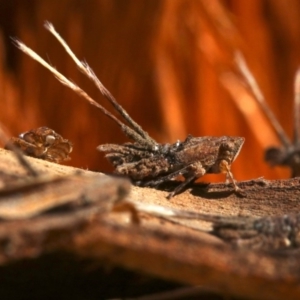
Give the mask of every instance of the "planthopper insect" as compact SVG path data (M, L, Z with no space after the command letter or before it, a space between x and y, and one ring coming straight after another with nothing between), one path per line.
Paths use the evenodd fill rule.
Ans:
M87 76L96 86L102 94L113 106L127 124L121 121L112 114L101 105L95 101L85 92L51 66L32 50L16 39L14 41L18 48L36 60L53 73L58 80L84 98L91 104L97 107L106 115L118 124L126 136L134 142L121 145L115 144L105 144L97 147L98 150L105 153L106 158L112 163L115 169L115 173L127 176L137 185L155 187L167 181L174 179L180 175L184 177L185 181L181 182L167 197L170 198L184 190L188 184L208 173L226 173L226 179L231 181L236 192L239 189L235 182L232 174L230 170L231 165L238 155L244 142L244 137L232 137L228 136L218 137L209 136L199 137L193 137L189 135L183 142L178 141L172 144L160 144L150 137L129 115L119 104L107 89L106 89L86 62L80 61L50 23L46 21L45 28L53 34L74 61L81 72Z
M18 138L14 137L10 138L5 148L10 149L12 144L21 150L25 154L29 156L46 160L52 162L61 163L59 162L70 160L69 154L71 153L73 148L72 143L65 139L60 135L53 130L47 127L41 127L19 134Z

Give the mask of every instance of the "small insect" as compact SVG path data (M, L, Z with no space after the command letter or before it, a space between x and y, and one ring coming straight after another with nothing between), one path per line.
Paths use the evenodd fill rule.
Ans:
M271 166L280 166L289 167L291 171L291 177L296 177L300 176L300 68L296 71L294 82L294 105L293 128L293 139L291 140L286 133L277 119L268 105L262 92L255 78L251 72L242 54L239 51L236 55L236 63L245 82L257 102L260 106L266 117L267 117L279 140L281 145L268 147L265 151L264 160Z
M300 215L287 215L268 217L262 217L258 218L252 217L242 217L238 216L234 217L210 216L208 214L206 220L213 222L213 234L234 245L243 248L247 248L265 250L280 250L292 248L298 248L300 244L299 235Z
M20 134L18 138L12 137L6 145L5 148L10 150L11 144L22 150L23 153L29 156L46 160L52 162L59 163L63 161L70 160L69 154L71 153L72 149L72 143L65 139L60 135L53 130L47 127L39 127L39 128L28 131Z
M80 88L60 73L39 56L32 50L18 40L14 40L17 47L24 52L40 63L54 74L59 81L73 90L91 104L97 107L106 115L118 124L126 136L133 140L133 143L127 143L123 145L111 144L100 145L97 149L106 153L106 157L113 165L117 174L125 175L131 178L136 184L144 186L157 186L167 181L174 179L180 175L184 177L185 181L179 184L168 196L169 199L176 194L182 192L188 184L208 173L225 173L227 178L233 183L235 191L239 190L234 180L230 169L231 165L238 155L244 142L244 137L231 137L227 136L221 137L196 137L188 136L184 142L177 141L173 144L160 144L150 137L127 113L104 86L96 76L92 69L88 66L86 62L81 62L75 55L67 44L55 30L52 24L46 22L44 27L54 35L77 65L81 72L87 76L96 86L107 100L112 104L114 108L128 125L118 119L101 105L95 101Z
M137 142L133 144L129 143L122 145L108 144L100 145L97 149L100 151L107 152L106 157L113 164L116 173L128 176L136 183L143 186L157 186L165 182L173 179L181 175L185 178L185 181L178 185L167 197L170 198L184 189L189 183L206 174L213 173L226 173L226 181L231 180L237 192L239 189L234 180L230 168L232 163L238 155L241 148L244 142L244 138L240 137L212 137L208 136L202 137L192 137L190 134L185 141L172 144L156 144L153 149L148 149Z
M293 141L291 141L285 133L283 129L277 133L278 136L282 145L281 147L270 147L266 149L265 154L265 160L272 166L276 166L276 165L289 167L291 170L291 177L296 177L300 176L300 121L300 114L299 116L300 108L300 70L299 68L295 75L294 90L294 132Z
M194 210L192 211L175 209L159 205L152 204L134 201L129 202L135 207L138 212L142 212L154 216L161 217L166 220L176 222L180 219L185 220L199 220L211 223L211 229L209 232L214 235L236 247L243 248L261 250L285 250L295 248L299 248L300 244L300 214L292 214L276 216L265 216L261 217L247 216L227 216L198 213ZM192 227L191 228L202 231L204 229ZM181 224L184 226L189 227L188 223Z

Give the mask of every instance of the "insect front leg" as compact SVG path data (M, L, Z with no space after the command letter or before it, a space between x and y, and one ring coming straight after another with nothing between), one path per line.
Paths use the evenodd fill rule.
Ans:
M227 184L230 180L231 181L234 187L234 190L237 192L241 192L241 189L237 186L236 181L233 177L233 175L231 171L230 172L230 167L229 163L225 160L222 160L219 165L220 170L224 173L226 173L226 182Z

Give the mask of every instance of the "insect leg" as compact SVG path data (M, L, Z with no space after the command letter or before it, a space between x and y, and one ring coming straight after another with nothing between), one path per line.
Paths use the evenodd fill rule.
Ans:
M188 184L192 182L196 179L197 179L197 176L193 175L192 175L188 177L187 177L184 182L180 183L167 197L167 199L170 199L177 194L183 190Z
M206 172L201 163L199 162L190 165L186 167L162 177L148 181L148 182L144 183L144 186L157 186L180 175L182 175L185 177L185 181L179 184L167 197L169 199L180 192L181 191L191 182L198 178L203 176Z
M232 173L230 170L230 168L228 162L226 160L222 160L220 163L220 169L224 172L226 173L226 182L227 184L229 180L231 181L234 187L234 190L237 192L242 190L237 186L237 185Z
M169 181L180 175L182 175L184 176L190 172L190 166L188 166L183 168L168 174L164 176L159 177L145 182L141 182L141 184L139 185L154 187L156 187L163 183L167 181Z
M184 173L182 171L182 175L185 177L185 181L178 185L167 197L169 199L183 190L188 184L192 182L198 178L202 177L206 172L206 170L205 170L200 162L197 162L192 164L187 167Z

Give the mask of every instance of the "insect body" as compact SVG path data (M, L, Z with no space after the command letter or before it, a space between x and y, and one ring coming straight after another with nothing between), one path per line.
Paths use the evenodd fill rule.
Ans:
M140 185L149 186L157 186L164 182L175 178L180 175L185 176L185 181L176 187L174 191L168 195L168 199L183 190L187 184L208 173L226 173L226 177L232 181L236 190L239 190L233 179L230 169L231 164L238 155L241 148L244 142L244 138L240 137L196 137L188 136L184 142L177 142L173 144L160 144L152 150L146 150L137 143L133 144L129 143L122 145L117 145L111 144L101 145L96 149L107 153L106 156L115 168L116 173L128 176Z
M230 171L231 165L239 153L244 141L243 137L201 137L195 138L189 135L185 141L172 144L160 144L150 137L128 114L104 86L86 62L82 62L78 59L64 40L59 35L55 30L52 24L46 22L45 28L51 32L63 46L66 51L74 61L81 72L89 78L95 85L106 99L120 115L125 122L121 121L100 104L92 99L86 92L65 77L28 47L19 41L15 40L16 46L36 60L52 72L59 81L73 90L79 95L98 108L106 115L119 125L124 134L134 142L121 145L111 144L99 145L98 150L106 153L106 156L116 169L116 173L122 174L129 177L138 184L146 186L156 186L164 182L175 178L179 175L184 176L186 180L177 186L173 192L169 194L169 198L182 191L187 184L202 176L207 173L226 173L228 179L230 179L234 185L235 190L239 190Z

